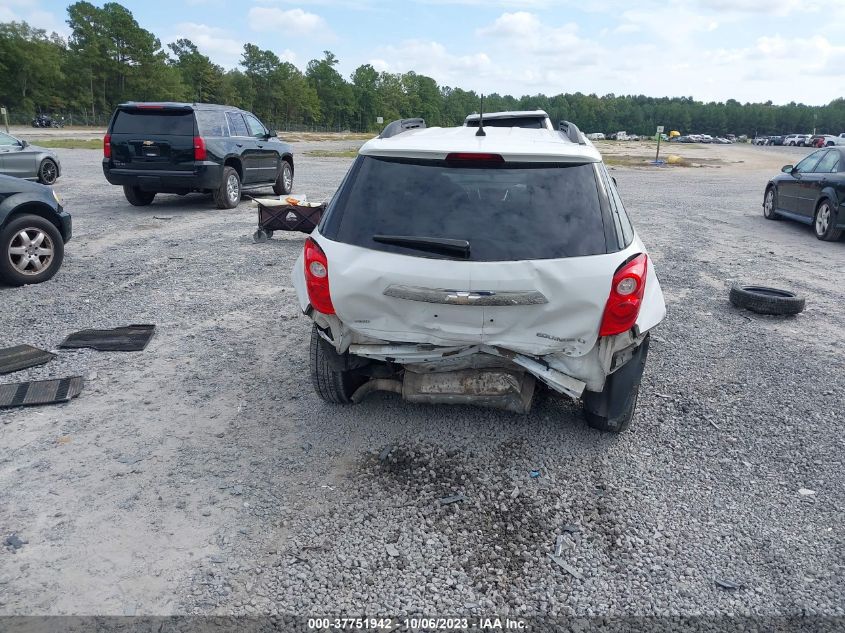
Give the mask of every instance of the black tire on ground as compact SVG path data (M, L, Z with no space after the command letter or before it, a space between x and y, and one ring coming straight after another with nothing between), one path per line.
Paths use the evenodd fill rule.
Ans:
M777 193L774 187L770 186L764 195L763 210L764 217L770 220L779 220L782 218L774 211L777 207Z
M290 162L286 160L282 160L282 165L273 188L274 193L278 195L286 195L291 193L293 188L293 168Z
M323 341L315 324L312 328L310 344L310 368L312 382L314 389L321 399L334 404L352 404L351 395L366 381L366 377L357 374L353 371L345 371L334 369L326 348L327 344Z
M844 230L836 228L837 216L835 211L830 203L826 198L819 202L814 216L813 227L815 235L819 240L828 241L838 241L841 237Z
M156 192L146 191L134 186L124 185L123 188L124 194L127 200L134 206L147 206L151 204L156 196Z
M19 286L47 281L57 273L63 261L64 249L64 241L57 227L49 221L39 216L27 214L13 217L0 230L0 282L15 286ZM22 258L28 256L26 250L20 253L21 249L30 249L33 256L38 258L43 268L39 271L35 270L34 263L26 264L24 270L19 269L24 265ZM36 237L38 232L44 233L38 247L23 243L21 234L26 233L28 239ZM45 255L48 249L52 249L52 256Z
M650 339L646 338L629 361L606 379L604 389L600 392L585 391L582 396L584 414L589 426L601 431L619 433L628 428L635 414L641 380L647 358Z
M229 209L237 207L240 202L241 196L241 180L236 170L230 166L225 166L223 170L221 186L214 192L214 197L217 208L222 209Z
M38 174L38 182L45 185L51 185L55 183L58 178L59 173L57 164L51 159L47 158L44 159L39 167Z
M760 314L775 315L793 315L802 312L805 307L805 299L787 291L773 288L757 286L743 286L735 285L731 288L729 297L731 302L734 306L752 311Z

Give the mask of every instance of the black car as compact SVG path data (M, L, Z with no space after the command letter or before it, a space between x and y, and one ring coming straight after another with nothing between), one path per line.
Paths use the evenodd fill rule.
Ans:
M816 236L821 240L834 241L840 238L845 228L845 147L822 148L813 152L797 164L784 166L781 173L769 182L765 191L763 207L765 217L772 220L789 219L813 225Z
M50 187L16 178L0 175L0 283L17 286L43 282L53 277L62 264L65 244L71 239L72 231L71 215L64 211L56 194Z
M242 190L271 186L278 195L290 193L293 185L294 165L291 146L279 140L274 130L269 130L252 114L234 107L208 104L166 103L131 103L119 105L111 119L104 141L103 171L110 184L123 186L126 199L135 206L149 205L157 193L186 194L190 192L213 193L218 208L235 208L239 203Z

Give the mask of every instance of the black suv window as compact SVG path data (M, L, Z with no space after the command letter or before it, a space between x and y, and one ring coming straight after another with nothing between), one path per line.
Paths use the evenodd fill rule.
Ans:
M587 164L465 163L378 158L362 156L357 160L321 226L321 231L327 238L376 250L428 257L440 257L436 254L373 240L376 235L440 238L467 240L470 245L469 261L504 261L558 258L602 254L608 252L594 166Z
M150 109L148 110L118 110L116 114L112 128L112 134L135 134L152 136L159 135L194 136L194 120L193 111L187 110L169 110Z
M266 136L266 131L264 127L258 119L254 116L249 114L245 114L244 117L248 126L249 130L251 136L258 138L262 138Z
M216 137L224 137L228 136L228 128L224 112L219 110L199 110L195 112L199 131L201 136Z
M250 135L241 113L237 112L230 112L226 115L227 117L231 136L246 137Z

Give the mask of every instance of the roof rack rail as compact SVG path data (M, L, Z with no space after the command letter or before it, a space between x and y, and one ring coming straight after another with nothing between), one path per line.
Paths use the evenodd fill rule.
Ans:
M423 118L412 118L410 119L402 119L394 121L387 125L381 133L378 138L390 138L411 129L426 129L426 124Z
M573 123L566 121L561 121L559 124L559 131L565 134L570 141L582 145L586 145L585 138L577 126Z

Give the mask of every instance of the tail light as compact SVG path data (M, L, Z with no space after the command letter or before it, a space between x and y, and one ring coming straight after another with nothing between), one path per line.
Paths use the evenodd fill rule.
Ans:
M613 336L630 330L636 322L641 306L645 288L648 260L646 254L639 254L618 269L613 278L610 294L608 298L599 332L600 336Z
M198 136L193 138L194 160L201 161L206 160L207 156L206 144L205 143L204 138Z
M505 163L504 159L500 154L486 153L453 152L448 154L446 157L446 162L462 161L481 162Z
M103 139L103 154L105 158L111 158L111 138L110 134L106 134Z
M325 254L315 240L308 238L305 243L304 250L304 258L306 285L311 306L316 310L324 314L336 314L330 295L328 272L328 262Z

